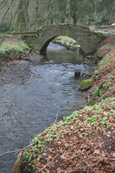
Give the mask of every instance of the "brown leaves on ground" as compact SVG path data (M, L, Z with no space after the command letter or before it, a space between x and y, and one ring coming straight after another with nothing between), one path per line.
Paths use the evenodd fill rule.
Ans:
M93 90L93 88L98 88L102 90L101 97L99 96L97 96L99 100L103 98L108 98L115 95L115 49L110 52L102 59L98 65L98 69L96 70L95 79L95 85L90 89ZM94 97L90 98L91 100L95 97L92 95ZM90 91L89 92L90 94Z
M61 173L88 172L104 173L111 172L109 173L115 172L115 120L114 115L115 109L114 104L115 106L115 99L110 99L109 101L105 101L98 105L94 106L87 107L82 110L78 111L71 119L71 115L69 118L67 117L63 120L56 124L55 124L44 131L38 138L39 140L44 141L50 136L50 141L44 144L48 149L42 151L38 151L39 147L39 142L36 142L37 148L30 163L28 159L23 161L23 166L29 164L29 163L34 164L36 161L36 173L45 173L49 172L54 173ZM31 147L25 151L30 153L30 156L33 155L33 150L32 152L33 147ZM96 116L96 122L94 118L89 122L88 119L94 117L98 112L98 116ZM40 154L40 159L37 163L37 158ZM107 117L103 125L102 121L106 117ZM21 172L27 172L28 166L26 170ZM107 129L107 124L109 125Z
M115 34L106 34L106 37L101 43L98 47L98 49L103 46L108 45L109 45L115 42Z
M108 54L113 48L114 50L115 44L115 34L106 34L106 39L104 39L98 47L98 56L102 58ZM99 49L103 47L106 46L106 48L104 49Z
M34 145L24 152L30 153L29 154L28 158L24 158L22 168L21 173L27 172L46 173L115 173L115 96L115 50L113 50L101 61L98 67L98 75L96 79L95 86L97 88L99 84L103 90L102 95L105 100L101 100L96 104L92 106L87 106L83 109L75 112L71 115L69 117L65 117L63 120L58 123L54 124L48 128L42 133L40 135L36 135L33 141Z

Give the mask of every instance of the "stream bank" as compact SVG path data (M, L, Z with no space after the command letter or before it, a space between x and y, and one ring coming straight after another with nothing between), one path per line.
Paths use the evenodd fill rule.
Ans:
M25 57L29 55L31 50L30 49L22 40L20 35L10 35L6 34L3 42L0 46L0 66L4 65L5 64L9 61L12 61L18 59L20 60L25 58Z
M21 172L55 172L65 172L69 173L74 171L75 172L80 172L84 171L87 172L91 171L96 172L115 172L115 167L114 163L115 159L115 141L114 137L115 133L115 49L109 51L100 62L93 76L95 82L93 86L89 91L90 95L89 102L92 106L85 106L83 109L73 112L70 116L63 118L63 120L57 123L52 124L45 130L40 134L36 135L32 141L31 146L23 151L23 158L20 160L21 164ZM92 103L92 99L96 99L96 101Z
M85 93L81 93L78 89L79 87L79 80L74 79L74 71L78 69L81 73L90 73L94 71L94 67L83 63L83 57L75 54L77 52L70 52L63 47L56 45L50 45L51 48L48 54L48 60L43 60L39 61L39 56L32 56L30 61L27 59L31 58L26 56L27 60L18 60L8 62L6 66L2 67L0 75L1 79L0 88L0 124L1 128L0 145L0 153L22 148L26 146L32 139L35 134L40 133L53 122L55 121L55 119L61 120L63 116L67 116L77 109L83 108L87 102ZM0 157L0 170L5 173L9 172L13 169L13 165L16 159L16 154L11 154ZM51 52L52 48L54 50Z
M98 140L96 138L92 139L92 135L102 137L105 139L106 145L106 146L103 145L104 149L110 152L113 151L110 155L111 157L114 156L114 139L112 138L112 134L114 137L114 131L108 131L108 133L105 133L105 138L102 133L106 131L106 129L111 120L112 122L109 127L114 130L114 121L109 119L109 112L113 118L114 113L114 98L110 98L110 99L103 101L98 100L100 104L95 105L91 107L85 107L81 112L76 111L70 116L61 121L57 124L55 124L44 131L43 126L40 130L44 132L40 135L36 135L33 141L32 147L24 151L21 155L23 155L23 164L18 162L21 166L21 172L25 171L28 172L34 172L35 168L39 173L39 168L44 166L44 170L50 170L52 173L55 169L62 172L69 168L68 172L72 171L70 166L72 165L72 169L82 171L82 168L75 168L76 163L82 162L79 158L84 159L89 156L100 156L99 154L101 153L101 159L105 153L105 161L107 158L108 154L101 151L100 145L102 142L102 138ZM37 86L41 84L40 79L39 71L41 69L42 65L48 69L48 66L50 66L48 71L51 72L52 70L51 66L53 62L51 61L49 65L45 65L45 66L41 63L39 70L34 66L33 72L31 78L35 77L35 81L28 81L29 78L22 79L20 85L18 82L16 87L13 86L12 90L9 89L10 85L6 85L7 94L14 92L15 88L19 85L21 86L18 88L23 88L23 91L18 90L18 96L20 92L20 100L21 102L23 93L27 100L24 101L25 105L23 109L27 106L28 97L31 105L32 102L36 104L37 102L35 97L35 103L30 98L33 93L28 90L30 92L30 96L27 97L25 90L30 83L34 84L29 88L35 87L34 82L38 81ZM58 73L66 79L67 84L68 77L73 84L73 79L70 77L73 72L72 66L69 67L69 69L66 63L63 68L65 72L60 74L60 67ZM25 68L25 73L26 71L28 76L30 69L26 67L27 64L32 62L26 60L24 61L20 61L22 64L26 62ZM100 130L100 134L93 133L96 128L95 124L99 124ZM14 142L18 143L22 135L23 131L22 130L14 141ZM34 129L36 129L36 132L31 134L38 134L38 126L36 122L34 124ZM97 159L93 166L100 163L100 169L104 169L101 166L101 160L97 161ZM48 75L43 83L44 87L44 82L48 82L49 76L51 76L51 73L48 73ZM5 121L9 118L9 112L4 114L6 118ZM97 74L98 77L95 76L98 85L100 75ZM107 171L113 166L113 163L107 162L110 166ZM21 120L23 120L22 110L18 115L19 117L21 114ZM55 70L59 67L56 64L53 69L57 73ZM40 121L39 117L35 117L31 116L36 120ZM38 87L37 88L37 92L34 92L34 96L40 97L36 94L38 91ZM98 117L94 115L96 114L100 115L101 119L98 120ZM60 90L57 84L57 89L52 88L54 92L58 89ZM64 73L71 75L65 78ZM65 96L68 92L68 88L64 92ZM69 72L68 74L65 70L65 68L68 68ZM23 87L23 84L27 81L27 85ZM5 97L5 92L3 88L2 92ZM29 108L28 113L33 114ZM18 144L18 147L21 148L21 144ZM2 81L8 81L3 79L6 77L3 77ZM102 94L102 90L97 92ZM15 95L15 103L16 101L17 95ZM35 115L36 108L35 110L33 106L34 113ZM47 117L49 117L49 112L47 112ZM30 139L26 133L26 138ZM79 153L75 153L79 148ZM85 151L89 151L87 156ZM19 103L20 111L22 108ZM44 74L42 70L41 72L42 76ZM71 94L68 101L71 100ZM7 105L8 107L12 107L12 105ZM60 160L62 161L62 165L60 165ZM100 97L100 94L96 96L96 97ZM42 115L42 111L40 114L42 119ZM96 148L92 147L96 144ZM51 165L55 164L55 168ZM89 140L90 138L90 144L93 145L89 145ZM114 75L112 73L112 80ZM76 123L78 128L76 130ZM14 134L13 134L12 138L14 139ZM90 163L84 162L88 165ZM90 170L94 168L89 167ZM67 115L68 109L65 114ZM22 66L20 63L20 69ZM12 66L12 70L15 68ZM28 121L28 125L26 127L28 126L30 121ZM89 131L90 128L93 131ZM4 142L5 145L8 142ZM56 107L56 108L58 112L57 105ZM85 120L86 124L83 123ZM82 145L83 143L87 146ZM53 159L53 164L52 163L52 157ZM76 82L76 83L78 87L78 83ZM72 96L74 94L71 92ZM51 112L55 109L53 108ZM12 125L15 123L13 121ZM47 123L46 127L49 125ZM7 134L5 132L4 136ZM38 149L40 151L37 153ZM48 86L51 88L51 85ZM81 156L84 155L84 158ZM110 103L108 106L108 102ZM12 114L15 112L11 112ZM23 139L25 139L25 135ZM78 158L79 160L75 160ZM105 107L106 109L102 108ZM17 116L17 109L16 114ZM74 154L71 153L74 152ZM72 157L69 156L72 155ZM56 166L59 165L59 167Z

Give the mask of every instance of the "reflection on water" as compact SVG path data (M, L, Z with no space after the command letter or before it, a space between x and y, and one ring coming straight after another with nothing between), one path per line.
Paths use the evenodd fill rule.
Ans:
M83 62L84 58L84 56L78 51L80 50L73 52L75 51L68 50L63 46L58 45L53 43L50 43L48 47L47 56L46 55L47 60L52 60L56 63L66 63L81 64Z
M55 121L57 114L59 121L64 116L70 115L73 111L86 104L85 95L78 90L79 86L79 80L76 80L73 78L75 70L79 70L82 73L89 73L93 71L95 67L89 67L88 65L80 64L84 58L82 56L78 57L75 52L71 52L62 47L58 46L58 51L54 52L53 45L51 45L52 51L48 49L48 59L53 59L53 63L49 62L45 62L40 65L30 65L30 69L31 73L30 77L25 80L24 82L20 80L16 83L5 84L0 87L0 148L0 154L9 151L18 149L23 148L28 145L34 135L41 132L52 123ZM17 153L12 155L7 155L3 157L0 157L0 173L10 173L13 167Z

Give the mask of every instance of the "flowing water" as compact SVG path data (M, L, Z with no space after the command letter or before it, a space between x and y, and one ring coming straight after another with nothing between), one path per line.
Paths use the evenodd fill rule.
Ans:
M78 70L82 73L89 73L94 70L94 66L89 66L83 63L84 57L77 52L72 52L66 49L62 46L56 45L51 43L48 48L46 60L40 63L29 64L30 73L28 77L22 80L14 81L7 83L0 86L0 154L8 151L15 150L26 147L35 135L41 132L52 123L55 121L57 116L59 121L64 116L70 115L73 111L82 107L86 104L85 93L83 93L78 90L79 86L79 80L74 79L74 71ZM7 155L0 157L0 173L10 173L13 167L17 154L7 154Z

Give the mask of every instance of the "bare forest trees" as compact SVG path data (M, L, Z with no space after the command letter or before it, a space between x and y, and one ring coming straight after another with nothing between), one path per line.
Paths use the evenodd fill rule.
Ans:
M0 0L0 25L4 22L9 21L15 24L18 31L20 31L29 30L29 26L28 23L34 23L36 22L38 27L45 25L52 24L70 23L75 24L83 25L88 24L88 25L92 24L97 25L106 24L110 24L115 21L115 0L64 0Z
M70 23L70 19L71 7L71 0L67 0L66 2L66 6L65 19L65 23Z
M36 21L40 20L39 19L39 0L36 0Z
M18 8L17 21L16 22L17 30L22 31L28 30L29 28L28 27L29 17L28 10L29 4L29 0L19 0Z

